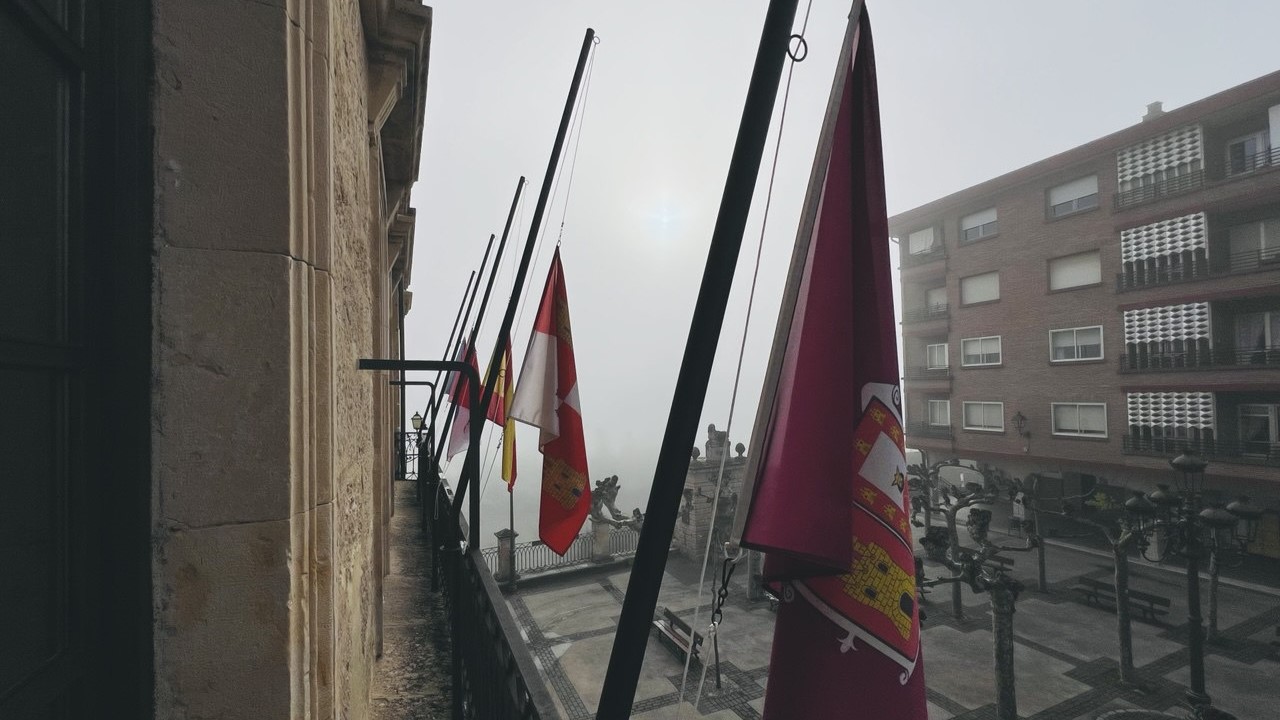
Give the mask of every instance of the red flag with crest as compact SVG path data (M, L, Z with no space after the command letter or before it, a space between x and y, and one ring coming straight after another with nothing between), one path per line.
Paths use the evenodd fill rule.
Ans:
M559 555L564 555L580 531L591 505L588 471L567 297L558 247L553 258L508 417L540 428L540 450L544 457L539 519L539 539Z
M753 499L740 518L742 545L766 552L765 577L782 595L775 630L764 715L766 719L828 717L909 720L927 720L908 495L877 96L871 35L865 8L852 17L810 185L809 213L798 237L772 357L753 432L747 494Z

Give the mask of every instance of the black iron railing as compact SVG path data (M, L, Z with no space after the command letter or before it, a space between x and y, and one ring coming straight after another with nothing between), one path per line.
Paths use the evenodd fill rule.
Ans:
M1260 249L1206 258L1201 253L1176 253L1149 259L1124 263L1124 271L1116 275L1116 286L1118 293L1136 289L1200 280L1213 277L1280 268L1280 249Z
M908 424L907 435L918 437L950 438L954 437L951 425L935 425L927 423L914 422Z
M904 323L922 322L934 320L947 319L949 316L949 304L938 304L904 311L903 318Z
M933 246L926 250L914 253L904 253L901 257L901 265L905 267L908 266L918 265L940 260L946 257L945 246L940 243L935 243Z
M1280 443L1227 441L1216 439L1193 439L1173 437L1156 437L1124 435L1122 449L1123 454L1171 458L1189 449L1209 462L1215 461L1280 467Z
M906 369L905 376L906 379L922 380L945 380L951 378L950 367L939 367L911 366Z
M1182 175L1157 180L1151 183L1116 193L1114 197L1114 206L1118 210L1153 201L1161 198L1179 194L1203 188L1205 179L1204 170L1195 170Z
M557 717L554 703L531 655L521 639L520 631L479 548L465 546L467 527L464 518L454 524L450 507L454 493L429 464L419 472L420 492L424 498L424 526L432 551L432 588L441 591L449 615L453 671L453 716L454 720L488 718L531 720Z
M1224 167L1224 176L1229 179L1280 164L1280 147L1266 149L1249 155L1228 153L1225 158Z
M1175 352L1150 352L1122 353L1119 357L1119 372L1123 373L1223 369L1232 367L1239 368L1255 368L1280 367L1280 347L1268 349L1244 348L1196 348Z

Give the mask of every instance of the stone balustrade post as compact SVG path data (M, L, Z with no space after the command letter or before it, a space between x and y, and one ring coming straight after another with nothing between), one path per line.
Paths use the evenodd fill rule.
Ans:
M517 579L514 556L514 548L518 533L511 529L505 528L495 533L495 536L498 540L498 567L495 579L505 583L513 583Z
M592 550L592 563L605 563L613 560L611 549L611 538L613 527L610 523L592 518L593 545Z

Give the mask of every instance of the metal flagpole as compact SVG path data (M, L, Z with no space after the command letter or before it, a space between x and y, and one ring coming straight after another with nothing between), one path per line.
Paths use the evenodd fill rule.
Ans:
M472 271L456 312L454 323L447 341L442 360L451 360L450 353L454 344L454 340L460 326L463 310L476 276L476 272ZM433 382L439 383L442 372L438 372Z
M498 333L492 358L500 358L505 337L509 336L515 318L516 306L524 286L542 218L548 202L551 189L588 56L595 39L594 29L587 28L556 137L525 245L501 328ZM479 407L472 407L472 413L478 413L482 419L486 416L499 370L499 361L491 361L479 401ZM472 512L478 512L479 493L473 487ZM473 470L469 464L465 469L458 488L466 487L467 475ZM461 495L456 495L455 500L455 515L460 507ZM479 478L471 477L473 486ZM478 474L478 465L473 471Z
M472 307L479 288L479 281L473 287L463 317L463 326L464 330L459 333L449 359L457 356L459 348L461 347L465 330L470 320ZM441 429L441 436L447 440L456 413L457 403L452 401ZM479 272L479 278L483 279L490 253L496 236L491 233ZM467 352L474 352L474 347L469 345ZM458 359L464 362L468 359L464 356ZM494 271L498 268L495 262Z
M790 265L778 316L773 342L750 439L750 443L740 496L746 502L739 502L727 542L735 546L740 544L754 492L755 482L766 456L767 434L788 341L806 265L833 143L838 113L849 68L848 59L852 52L854 36L862 10L862 0L855 0L844 37L814 160L804 201Z
M645 650L690 460L689 447L696 442L696 434L764 148L798 0L770 0L725 187L658 461L645 517L600 700L597 718L609 720L629 717Z

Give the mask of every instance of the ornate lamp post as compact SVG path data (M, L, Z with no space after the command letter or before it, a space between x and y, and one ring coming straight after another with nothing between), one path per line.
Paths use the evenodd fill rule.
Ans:
M1161 563L1171 554L1186 558L1186 567L1190 665L1190 689L1186 698L1199 711L1211 706L1210 696L1205 692L1204 669L1204 632L1201 614L1199 582L1200 561L1207 554L1241 545L1255 532L1259 513L1244 500L1232 504L1233 508L1201 508L1207 462L1188 449L1170 462L1179 483L1176 491L1163 484L1144 498L1140 493L1124 504L1138 533L1138 544L1144 558ZM1239 520L1245 520L1244 534L1236 535ZM1153 538L1156 546L1152 554Z

